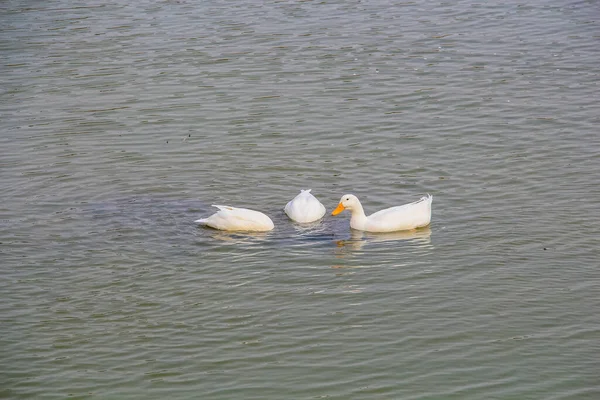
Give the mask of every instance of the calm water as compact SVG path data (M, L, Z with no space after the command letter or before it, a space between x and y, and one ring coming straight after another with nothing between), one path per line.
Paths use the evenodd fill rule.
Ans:
M486 2L458 1L435 2L339 1L307 2L80 1L5 1L0 4L0 180L0 397L5 398L355 399L600 399L600 273L598 264L600 147L600 8L596 1ZM413 233L367 235L350 231L347 213L304 228L289 222L281 209L301 189L311 188L330 212L345 192L357 194L368 212L415 200L427 192L434 196L432 227ZM269 214L277 226L272 233L251 235L224 233L197 227L192 221L213 212L212 203L254 208Z

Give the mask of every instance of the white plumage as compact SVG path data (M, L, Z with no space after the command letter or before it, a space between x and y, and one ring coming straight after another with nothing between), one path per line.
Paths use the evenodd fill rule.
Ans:
M431 220L431 212L432 196L428 195L415 202L399 206L388 208L377 212L367 217L360 202L357 197L351 194L347 194L342 197L337 207L331 214L335 216L347 208L351 213L350 227L354 229L371 232L390 232L414 229L429 225Z
M310 193L311 189L306 190L301 190L301 192L285 206L284 210L288 217L294 221L301 223L309 223L321 219L326 212L324 205L314 196Z
M271 219L266 215L260 212L243 208L237 208L228 206L216 205L212 205L220 210L207 218L197 220L194 222L216 229L230 231L269 231L273 229L274 225Z

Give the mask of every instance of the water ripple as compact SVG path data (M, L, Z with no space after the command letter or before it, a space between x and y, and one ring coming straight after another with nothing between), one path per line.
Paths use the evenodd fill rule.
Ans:
M592 398L597 395L598 273L597 163L600 152L596 9L586 3L561 4L385 2L195 3L186 1L73 4L60 0L34 5L10 1L0 5L2 63L0 161L3 194L0 209L0 320L2 324L2 398L58 397L165 398L310 398L422 399L427 398ZM347 216L330 217L306 227L290 222L281 209L302 188L311 188L330 212L344 192L357 193L368 212L412 201L427 192L435 196L432 226L417 231L378 235L351 231ZM273 217L275 231L262 234L226 233L198 227L193 221L212 212L211 203L257 208Z

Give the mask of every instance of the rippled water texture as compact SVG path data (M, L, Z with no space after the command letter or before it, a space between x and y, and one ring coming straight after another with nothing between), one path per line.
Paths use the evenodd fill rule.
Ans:
M595 1L489 2L285 1L281 2L219 1L5 1L0 4L0 183L0 398L304 399L600 399L600 275L598 268L600 145L600 47L599 6ZM434 196L432 225L427 229L382 235L350 231L348 213L333 217L329 214L344 193L356 193L368 212L416 200L427 192ZM212 203L259 209L271 216L276 226L273 232L253 235L201 229L193 221L213 212ZM322 222L301 227L288 221L282 207L302 189L310 189L329 209Z

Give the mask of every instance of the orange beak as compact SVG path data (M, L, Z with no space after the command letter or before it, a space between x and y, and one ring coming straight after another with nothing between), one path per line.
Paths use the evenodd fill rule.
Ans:
M332 215L334 216L340 213L345 210L345 208L341 202L340 202L335 210L333 210Z

